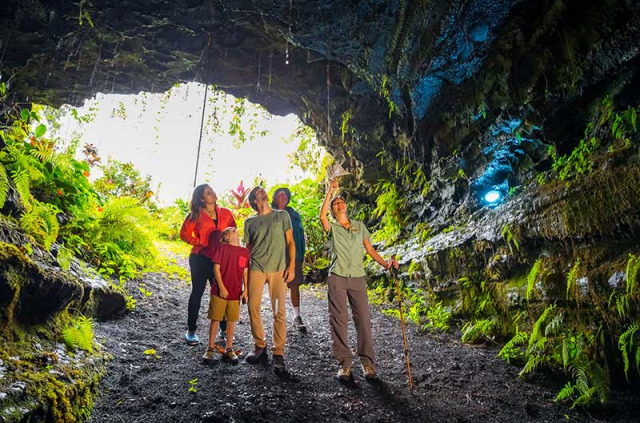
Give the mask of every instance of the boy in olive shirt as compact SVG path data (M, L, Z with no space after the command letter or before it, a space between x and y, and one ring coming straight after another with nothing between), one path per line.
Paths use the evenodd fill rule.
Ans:
M371 244L368 230L362 222L349 219L345 200L339 196L331 200L332 195L338 187L337 180L333 179L321 208L320 221L331 242L331 262L328 281L328 296L333 353L341 365L336 377L341 381L347 381L351 379L352 352L348 340L348 317L347 300L350 304L357 335L357 350L365 378L369 381L377 380L371 331L371 324L363 259L366 252L379 264L386 269L393 267L398 268L398 263L394 260L385 261L376 251ZM327 214L330 206L335 223L328 221Z
M286 326L285 305L287 284L292 281L295 275L295 247L291 219L286 211L273 210L270 206L268 195L262 187L256 187L250 193L248 198L250 205L258 214L247 219L244 226L244 242L251 253L251 262L249 270L248 303L250 323L255 345L254 351L247 356L247 363L254 364L266 358L266 346L264 330L261 317L261 306L264 284L268 283L274 321L273 326L273 355L274 371L279 372L285 372L284 351L286 340Z

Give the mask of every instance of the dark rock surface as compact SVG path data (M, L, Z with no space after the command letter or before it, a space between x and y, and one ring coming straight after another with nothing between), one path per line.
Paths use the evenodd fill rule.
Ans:
M296 113L316 128L340 160L371 167L377 161L376 154L382 150L397 160L403 156L434 172L438 160L463 147L475 144L500 117L531 121L569 149L572 141L564 138L576 134L591 106L607 92L620 93L622 103L638 101L640 26L640 2L633 0L586 1L566 0L377 1L292 0L287 2L225 0L205 2L191 0L127 2L108 0L74 2L9 0L0 11L0 68L4 81L10 80L12 99L58 105L65 103L77 104L96 93L136 93L140 91L164 91L177 82L196 80L212 84L263 105L274 114ZM340 129L346 111L350 117L346 143Z
M378 370L383 382L378 385L370 385L362 379L357 356L354 360L354 372L361 382L358 388L343 387L334 378L338 363L332 358L325 287L321 285L304 286L302 293L302 312L310 333L302 336L291 327L292 317L289 306L287 347L285 354L289 376L277 377L270 364L248 365L243 358L252 347L252 339L246 310L243 306L234 344L245 352L237 366L222 361L208 367L199 362L205 346L189 347L183 341L189 287L185 283L168 280L160 275L148 274L144 280L146 287L154 293L149 298L135 291L130 292L139 300L136 309L124 319L100 324L95 331L113 357L102 383L90 422L146 421L151 422L213 422L224 421L247 422L337 422L409 422L413 421L454 422L552 422L566 420L565 415L572 421L591 421L591 417L553 402L558 382L551 378L541 378L530 384L516 377L518 369L496 358L496 350L462 345L454 336L432 337L421 332L412 324L408 328L411 365L415 388L413 396L409 391L404 361L400 321L374 310L372 324ZM616 393L610 406L591 415L600 421L613 422L635 421L640 417L638 403L623 393ZM207 342L206 297L201 310L198 333L203 342ZM265 291L263 316L269 345L271 330L268 297ZM351 343L355 345L355 335L351 329Z
M75 259L71 261L69 269L64 270L53 255L32 243L17 226L9 220L3 219L0 223L0 294L0 323L3 327L14 322L26 325L44 323L58 312L71 307L88 315L103 319L111 318L124 310L125 304L124 294L113 287L110 283L97 273Z

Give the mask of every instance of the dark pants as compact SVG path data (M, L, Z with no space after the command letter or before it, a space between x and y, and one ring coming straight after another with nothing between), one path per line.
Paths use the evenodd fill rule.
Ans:
M214 282L213 267L213 263L208 257L201 255L191 254L189 258L189 262L191 273L192 289L188 305L188 331L196 331L197 327L197 321L200 309L202 297L207 286L207 280L210 284ZM220 322L220 332L226 331L226 322Z

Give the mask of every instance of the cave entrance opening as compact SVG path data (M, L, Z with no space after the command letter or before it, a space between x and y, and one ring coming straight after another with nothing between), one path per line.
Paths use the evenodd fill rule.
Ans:
M157 199L161 204L169 204L179 198L188 198L193 187L196 162L199 156L199 166L196 183L209 183L215 190L226 193L237 187L241 181L247 186L263 183L269 186L294 183L306 178L315 179L327 154L318 144L314 130L304 125L296 115L278 116L272 115L263 108L244 99L235 97L209 86L203 115L204 84L188 83L176 85L163 94L143 93L136 95L97 94L78 108L64 106L56 112L59 124L55 129L55 135L64 143L77 143L79 157L88 145L96 150L103 164L110 160L132 163L142 174L151 176ZM91 177L102 176L98 165ZM202 138L198 153L200 133Z

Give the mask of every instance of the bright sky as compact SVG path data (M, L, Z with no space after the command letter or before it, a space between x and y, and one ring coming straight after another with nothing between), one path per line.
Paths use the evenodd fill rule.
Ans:
M151 175L154 188L160 182L159 201L164 204L170 204L177 198L189 199L192 191L205 85L190 83L174 87L169 97L165 94L109 95L99 94L78 109L78 115L84 115L91 112L90 107L98 108L93 122L80 124L69 114L62 121L58 133L64 139L69 139L74 133L80 137L79 151L85 143L95 144L104 164L109 156L121 162L133 162L143 175ZM242 124L246 134L268 131L266 136L248 140L237 148L233 144L234 137L227 134L236 98L221 94L216 101L216 94L209 89L205 129L203 136L197 183L209 183L220 196L224 196L242 180L250 187L256 177L266 180L268 188L276 184L292 183L310 175L305 175L299 168L291 169L287 155L298 149L298 142L284 143L301 123L297 116L289 115L284 117L269 115L264 109L247 102ZM215 115L220 123L220 130L215 133L212 126L214 110L217 106ZM253 132L249 127L252 119L256 124ZM92 177L99 177L99 172L93 171Z

